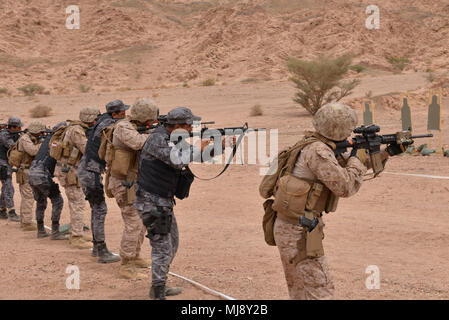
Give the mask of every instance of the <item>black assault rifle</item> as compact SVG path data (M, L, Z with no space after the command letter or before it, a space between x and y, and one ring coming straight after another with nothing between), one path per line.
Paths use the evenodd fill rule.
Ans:
M380 146L383 144L389 145L390 144L397 144L406 147L414 143L413 139L429 137L433 137L433 134L412 135L410 131L402 131L392 134L380 135L376 133L380 131L380 127L376 125L371 125L367 126L361 126L353 130L356 135L349 141L337 142L335 143L336 147L334 150L335 157L346 152L348 148L366 149L370 157L375 177L384 170L380 155Z

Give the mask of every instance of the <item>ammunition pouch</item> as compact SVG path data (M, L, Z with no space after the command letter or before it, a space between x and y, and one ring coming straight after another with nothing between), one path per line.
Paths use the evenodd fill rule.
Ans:
M324 250L323 246L322 241L324 237L324 231L323 233L324 224L321 217L318 217L319 223L311 232L307 231L306 234L306 253L307 257L312 258L316 258L320 257L324 255ZM306 212L306 217L310 216L313 220L314 214Z
M310 258L318 258L324 255L324 250L322 241L324 238L324 231L323 233L324 224L322 221L321 217L318 217L319 223L311 232L307 231L307 227L303 228L303 233L297 243L298 252L291 262L295 264L295 265L304 260ZM305 217L309 219L314 219L316 216L316 214L309 212L305 212Z
M19 167L21 164L24 157L24 152L18 150L17 145L18 144L14 145L13 145L8 152L8 163L13 167Z
M297 224L300 216L305 215L305 211L314 212L318 214L324 211L327 213L336 211L339 198L332 193L325 185L319 182L314 182L299 178L289 174L287 174L279 179L279 185L276 191L273 208L283 220L290 222L290 223Z
M114 196L110 190L109 187L110 175L110 169L109 167L105 173L105 178L104 189L106 194L108 198L114 198Z
M188 198L191 185L192 184L194 180L194 176L193 174L187 166L185 169L181 170L179 176L178 181L176 187L175 194L174 194L177 198L183 200L181 199Z
M66 182L68 186L77 185L79 188L81 185L78 178L77 171L75 167L70 167L69 171L67 173L66 178Z
M145 215L145 218L143 219L143 223L146 227L148 232L147 237L149 238L150 235L159 234L163 235L168 234L171 230L171 225L173 216L172 215L169 208L159 206L154 209Z
M134 180L129 181L123 180L121 184L127 188L127 204L130 205L134 204L135 199L136 195L136 185Z
M265 201L263 205L265 213L263 217L263 221L262 223L264 234L265 241L268 245L272 246L276 246L275 240L274 237L274 225L276 218L277 215L275 210L273 210L272 206L274 201L273 199L269 199Z
M28 174L26 173L25 172L23 168L19 168L17 172L16 173L16 183L20 185L28 183Z
M69 153L69 155L67 160L67 164L73 166L77 165L82 155L78 148L74 147L70 147L69 149L68 147ZM64 151L66 150L65 148Z
M114 153L111 165L111 175L120 179L127 176L130 169L135 162L135 158L137 154L136 151L127 150L119 148L114 148Z
M0 166L0 180L3 181L7 179L8 177L8 167L6 166Z

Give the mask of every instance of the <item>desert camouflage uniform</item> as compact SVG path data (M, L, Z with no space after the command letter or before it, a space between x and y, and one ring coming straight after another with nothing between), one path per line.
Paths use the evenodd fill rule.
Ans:
M146 229L137 211L132 204L128 204L128 188L121 183L125 180L111 174L108 187L121 210L122 216L124 223L124 228L121 243L120 256L131 259L139 256L141 246L145 237ZM122 149L138 151L142 148L150 134L142 134L138 132L135 125L128 120L122 120L116 123L113 135L113 146ZM135 183L137 172L137 166L135 172L131 172L127 175L132 179L125 179L129 182L131 180Z
M83 224L85 208L85 197L77 178L76 182L68 180L67 175L68 177L69 172L64 172L61 170L65 167L70 170L76 175L78 163L73 166L67 165L67 158L63 157L58 162L55 171L55 175L58 179L59 183L65 190L69 205L70 215L70 227L72 236L80 237L83 236ZM81 126L81 122L70 125L70 121L64 136L64 141L74 148L77 148L81 154L84 154L87 141L86 132L87 126Z
M12 169L8 162L7 156L7 152L10 147L16 142L19 137L19 134L12 134L7 130L5 129L0 131L0 166L7 167L7 178L1 181L2 183L1 193L0 200L0 208L14 208L14 188L12 182Z
M78 166L78 177L85 195L89 202L91 209L91 225L93 241L105 242L105 233L104 225L107 212L107 206L104 197L104 190L102 174L104 173L105 167L104 161L99 162L85 154L82 157ZM86 147L94 137L101 139L101 131L106 127L114 123L116 121L107 113L101 116L90 135ZM92 190L95 190L103 195L97 199L93 199L88 195L92 194Z
M34 198L33 191L29 183L28 184L29 168L30 164L22 164L18 170L22 171L24 176L24 183L19 184L19 189L21 194L20 217L23 224L32 224ZM30 133L26 133L19 138L18 143L18 150L27 154L32 158L36 155L41 145L42 141L32 137Z
M325 255L318 258L307 258L297 263L293 260L298 254L298 243L305 235L305 229L300 225L293 224L277 218L274 227L274 237L279 250L291 299L332 299L334 288ZM297 160L292 175L314 181L318 180L326 186L338 197L348 197L355 194L359 189L362 183L366 168L357 157L350 157L345 167L341 166L335 157L331 148L322 142L318 141L304 147Z

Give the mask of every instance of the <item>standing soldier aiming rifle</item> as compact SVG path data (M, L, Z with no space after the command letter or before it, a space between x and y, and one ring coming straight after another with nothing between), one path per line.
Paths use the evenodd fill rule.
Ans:
M119 120L112 126L108 135L103 131L104 137L108 142L106 149L107 158L105 159L107 164L105 183L106 194L113 196L121 210L124 226L120 249L121 264L119 273L120 277L128 279L143 278L147 278L147 275L136 271L136 268L148 268L150 264L148 260L140 257L140 250L145 236L146 230L138 213L134 206L135 192L138 164L138 154L145 143L150 133L148 132L139 132L138 128L144 128L148 127L157 121L159 110L154 101L150 99L138 99L131 108L128 119Z
M69 243L73 246L80 249L91 248L93 243L87 241L83 238L83 234L85 203L85 197L80 184L77 173L77 169L81 158L85 151L87 140L89 130L93 127L100 112L98 108L92 107L86 107L81 110L79 114L79 120L67 120L67 126L63 126L58 129L53 136L50 142L50 155L57 160L55 175L58 179L59 183L65 190L68 201L70 213L70 238Z
M0 179L2 183L0 202L0 219L8 219L17 222L20 220L15 211L14 206L14 188L12 184L12 169L8 162L8 151L13 144L18 140L20 131L23 124L19 118L14 117L10 117L7 124L7 128L0 131ZM23 230L35 230L32 226L28 226Z
M100 115L88 138L84 154L78 166L78 177L85 195L91 207L91 225L93 241L93 245L92 256L98 257L98 263L110 263L120 261L120 257L110 252L107 247L105 241L105 236L104 225L107 212L107 208L104 195L104 187L102 181L102 174L104 173L106 162L100 159L98 153L101 143L101 132L105 127L109 126L120 119L124 119L129 106L118 100L113 100L106 105L106 113Z
M166 287L167 276L170 265L177 251L179 238L177 225L173 210L175 202L174 197L182 199L188 196L190 185L193 181L193 174L186 168L191 161L201 162L202 150L207 155L212 155L213 146L209 146L210 140L202 140L200 150L184 141L174 141L170 139L175 130L181 129L192 133L192 122L201 120L201 118L193 115L190 109L183 107L179 107L170 111L167 115L167 121L163 126L159 126L152 132L144 145L140 154L135 205L148 232L147 236L150 240L152 264L152 284L149 295L153 299L164 300L167 295L178 295L182 289ZM225 140L223 136L221 152L224 150Z
M313 117L314 132L307 132L304 138L292 147L279 153L277 171L274 176L265 176L259 188L261 194L265 199L274 194L275 199L265 201L264 231L267 243L278 247L284 271L289 293L291 299L328 299L333 297L334 287L322 245L324 223L322 219L322 213L335 212L339 197L350 197L360 190L365 172L371 167L374 157L368 158L363 149L358 150L359 145L355 144L350 153L337 155L337 145L346 145L345 140L350 136L358 121L356 112L346 105L339 103L331 103L320 108ZM392 139L385 150L376 152L377 165L384 165L388 157L402 153L406 148ZM405 140L404 146L414 141ZM381 145L377 142L376 149ZM376 139L381 136L372 137Z

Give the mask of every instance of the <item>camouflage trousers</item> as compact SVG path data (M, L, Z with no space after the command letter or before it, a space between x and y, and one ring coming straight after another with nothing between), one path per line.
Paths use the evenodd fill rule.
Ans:
M20 219L23 224L28 224L32 223L33 213L34 198L33 191L29 183L24 183L19 185L20 195L21 193L20 215Z
M13 208L14 206L14 188L12 182L12 174L8 174L8 175L7 179L1 181L2 185L1 189L0 204L0 208Z
M52 181L48 184L31 185L33 192L34 198L36 202L36 222L44 222L44 217L45 211L47 207L47 198L50 198L52 205L52 214L51 219L53 223L59 223L61 212L63 208L63 199L60 192L57 184Z
M146 232L146 228L143 224L141 219L137 211L133 206L133 204L128 204L128 200L127 187L123 186L121 180L111 176L109 182L109 189L113 195L121 211L124 224L124 228L122 236L120 251L120 256L129 259L139 256L141 248Z
M302 226L289 223L277 218L274 227L274 236L280 255L283 266L290 298L294 300L304 300L331 299L333 295L334 289L328 265L325 256L317 258L307 258L296 264L294 260L298 253L298 242L305 234Z
M173 213L173 208L171 208L172 220L171 228L169 234L148 234L147 236L150 240L150 244L152 248L151 256L152 264L152 285L155 286L165 285L166 283L170 265L175 257L179 244L179 237L176 219ZM145 205L145 210L150 211L156 209L156 205L152 203L146 202ZM138 213L142 216L142 212Z
M85 168L85 162L81 161L78 167L78 171L77 171L79 180L82 186L82 189L88 201L91 208L91 227L93 240L99 242L105 242L105 220L107 212L107 208L106 203L104 197L104 191L102 182L102 178L101 174L96 172L90 171ZM98 194L102 194L102 197L91 197L92 193L92 190L96 190Z
M86 200L83 192L81 188L76 185L69 186L64 187L68 202L70 214L70 231L73 236L83 236L84 217L85 207Z
M60 166L57 166L55 172L55 176L57 176L59 182L62 187L64 187L68 202L70 214L70 231L73 236L83 236L83 222L84 218L85 206L86 200L83 191L79 185L77 179L75 184L69 181L68 177L68 173L62 171ZM71 168L70 170L75 170L75 168Z

